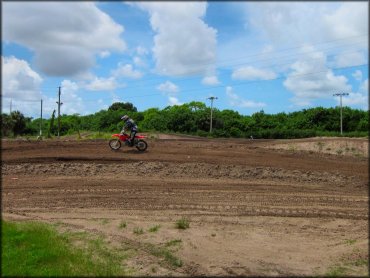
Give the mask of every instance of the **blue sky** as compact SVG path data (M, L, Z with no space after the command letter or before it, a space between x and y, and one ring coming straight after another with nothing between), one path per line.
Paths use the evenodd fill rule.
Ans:
M109 107L114 102L131 102L141 111L154 107L162 109L169 105L177 105L193 101L200 101L210 105L208 98L213 95L218 98L213 105L219 109L233 109L244 115L250 115L261 110L267 113L291 112L318 106L333 107L339 104L339 98L332 95L339 92L350 93L343 98L343 104L358 109L368 110L368 2L119 2L3 2L2 17L2 111L19 110L28 116L40 117L40 99L43 99L43 116L48 118L56 107L58 87L61 86L61 114L90 114Z

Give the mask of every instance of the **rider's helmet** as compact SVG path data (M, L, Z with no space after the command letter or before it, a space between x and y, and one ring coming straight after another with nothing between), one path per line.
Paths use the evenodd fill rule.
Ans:
M125 115L121 117L121 121L122 119L125 123L129 118L129 116L127 115Z

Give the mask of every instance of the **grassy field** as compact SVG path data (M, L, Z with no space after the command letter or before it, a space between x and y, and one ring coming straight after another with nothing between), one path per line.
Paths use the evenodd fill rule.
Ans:
M40 223L32 222L18 222L20 223L2 221L2 258L1 271L3 276L115 276L130 275L129 271L123 267L125 258L124 254L108 250L101 239L90 239L86 233L58 233L56 229L52 226ZM72 242L78 241L84 243L81 248L77 248Z

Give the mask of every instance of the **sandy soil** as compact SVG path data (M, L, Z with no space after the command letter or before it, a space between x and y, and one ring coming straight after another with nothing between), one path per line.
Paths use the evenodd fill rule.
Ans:
M358 138L334 138L316 137L316 138L301 140L280 140L270 146L266 146L267 148L288 150L293 151L303 151L323 153L330 154L334 154L348 156L365 157L369 157L369 147L368 141Z
M359 263L368 260L368 178L367 139L330 139L320 138L300 140L257 140L207 139L171 136L157 136L148 140L149 146L148 151L140 153L134 149L123 148L118 151L111 151L105 140L75 141L2 141L2 215L4 219L35 220L53 223L60 223L71 229L103 235L112 246L124 246L135 251L126 263L135 269L135 275L158 275L185 276L206 275L219 276L252 275L323 275L340 266L345 266L349 275L368 275L367 264ZM184 263L180 268L173 266L151 252L152 247L161 248L170 242L178 242L170 251ZM176 229L175 222L184 217L190 221L190 228L185 230ZM136 228L143 228L144 234L138 235L132 231ZM342 148L343 143L349 151L337 152L335 148ZM159 225L158 232L149 232L149 228ZM127 224L126 228L118 228L123 221Z

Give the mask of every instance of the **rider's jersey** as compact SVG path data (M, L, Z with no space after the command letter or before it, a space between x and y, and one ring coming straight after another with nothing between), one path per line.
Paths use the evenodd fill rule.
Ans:
M125 124L125 128L130 129L132 131L137 131L137 126L133 120L132 119L128 119Z

